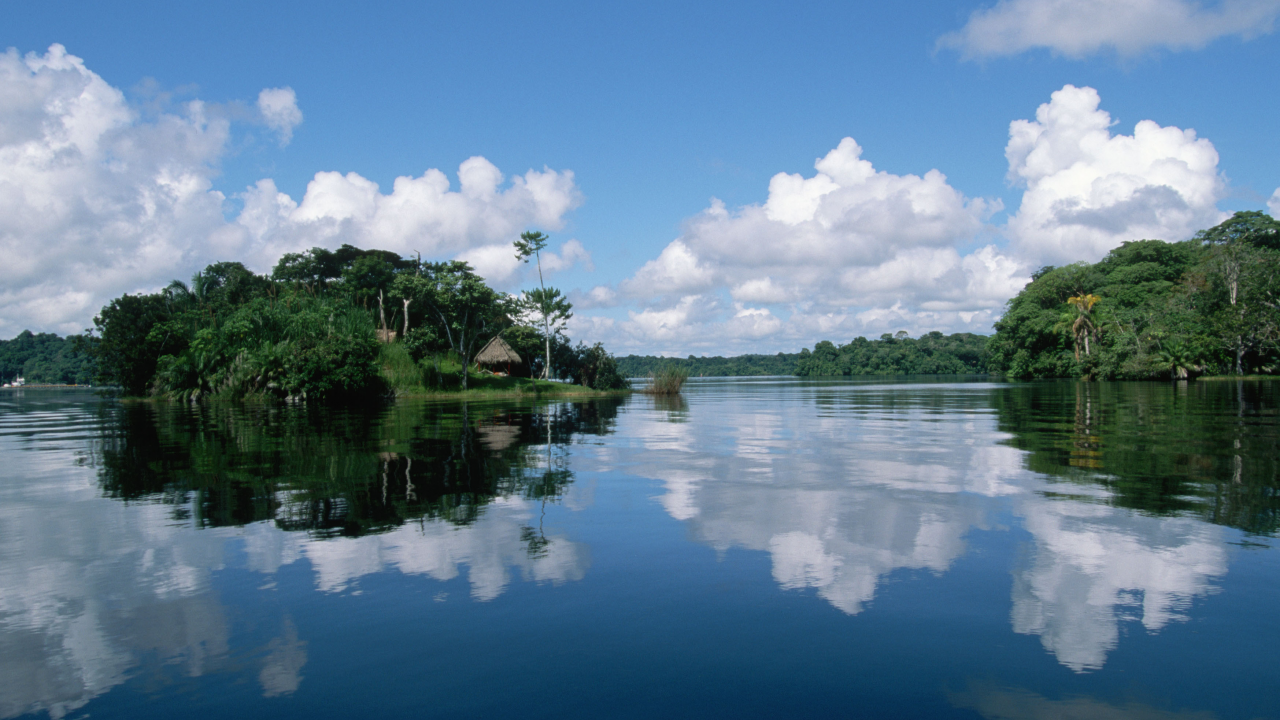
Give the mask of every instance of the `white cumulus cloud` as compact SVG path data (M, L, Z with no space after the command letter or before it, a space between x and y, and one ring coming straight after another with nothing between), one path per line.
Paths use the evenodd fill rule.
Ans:
M571 172L542 169L507 178L484 157L473 157L460 164L456 190L440 169L396 179L389 193L357 173L318 172L299 201L279 191L271 179L261 180L236 197L243 205L239 213L213 184L233 131L230 122L195 101L149 119L134 110L119 91L58 44L43 54L0 53L0 255L0 337L11 337L21 330L80 332L107 301L126 292L149 291L196 272L212 261L240 259L257 271L268 271L283 253L346 243L403 253L453 257L502 245L510 266L494 263L491 272L510 275L516 266L509 243L528 227L562 228L563 216L582 201ZM257 101L263 120L285 138L301 118L292 89L265 89ZM571 240L551 260L557 268L591 261L583 246Z
M1246 39L1271 32L1280 9L1279 0L1227 0L1209 5L1188 0L1001 0L993 6L975 11L962 29L939 38L939 46L956 49L966 58L1010 55L1041 48L1075 59L1109 49L1123 55L1133 55L1155 49L1183 50L1200 48L1221 37L1238 36Z
M1067 86L1052 94L1051 101L1038 107L1035 120L1015 120L1010 127L1010 139L1006 149L1010 179L1026 188L1020 206L1008 225L1008 234L1024 257L1057 263L1097 260L1124 241L1147 238L1172 241L1184 239L1226 217L1215 205L1225 195L1226 184L1217 170L1218 154L1210 141L1196 136L1195 130L1163 127L1148 119L1137 123L1133 135L1112 135L1110 114L1100 108L1100 97L1094 88Z
M782 344L797 346L834 334L841 338L907 329L915 333L939 328L987 331L996 309L1026 281L1021 265L991 246L963 256L957 248L971 243L986 230L986 219L1001 206L996 201L968 197L951 186L938 169L919 175L899 175L876 169L850 137L815 162L814 175L778 173L770 180L766 202L730 211L719 199L686 223L683 233L618 287L619 294L648 306L629 313L627 320L608 327L618 345L665 352L730 348L741 351ZM895 313L867 312L868 308L907 308Z
M279 134L281 146L287 145L291 140L294 128L302 122L303 116L297 105L296 95L293 89L289 87L282 88L271 88L262 90L258 96L257 105L265 123Z

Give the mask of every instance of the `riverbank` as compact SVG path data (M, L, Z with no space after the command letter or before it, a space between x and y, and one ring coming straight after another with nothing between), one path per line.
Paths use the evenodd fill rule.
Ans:
M379 374L390 394L396 397L427 398L454 400L474 398L529 397L559 397L588 398L626 395L630 389L606 390L596 389L578 384L496 374L471 368L467 369L465 390L463 386L463 368L454 355L448 354L421 361L415 361L403 345L397 343L380 346L377 365Z
M68 384L22 384L24 385L13 386L7 385L0 388L0 390L15 390L38 389L91 389L95 386L90 385Z
M512 398L563 398L582 399L625 396L633 390L597 390L579 385L535 379L492 375L482 375L473 373L468 376L468 389L432 389L421 386L396 387L393 394L398 398L454 400Z

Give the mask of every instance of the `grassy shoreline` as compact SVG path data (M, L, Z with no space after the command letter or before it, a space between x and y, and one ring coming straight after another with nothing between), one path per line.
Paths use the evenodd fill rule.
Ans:
M568 398L593 398L625 395L631 390L597 390L584 386L538 379L495 375L467 371L467 390L460 387L462 368L455 358L437 358L434 363L415 362L401 344L389 344L381 346L378 361L379 373L392 395L397 398L422 398L448 400L468 399L561 397Z
M431 389L420 386L392 388L396 398L456 400L461 399L518 398L592 398L621 396L629 394L632 390L599 390L572 384L525 378L490 376L470 374L468 389Z

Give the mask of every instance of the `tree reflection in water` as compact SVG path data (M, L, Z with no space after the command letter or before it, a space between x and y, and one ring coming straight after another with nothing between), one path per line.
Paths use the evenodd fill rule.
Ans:
M573 481L565 447L579 436L611 433L621 398L574 403L433 405L411 402L368 408L150 404L126 406L101 453L101 483L108 495L122 499L147 498L170 506L174 519L189 519L201 527L248 526L245 539L252 567L268 573L306 556L315 571L320 591L341 591L358 578L390 567L443 580L457 576L459 564L468 565L473 597L484 601L501 595L513 566L529 579L560 582L582 578L587 564L587 548L564 537L547 537L542 525L547 503L561 501ZM282 538L254 524L270 520Z
M407 402L379 408L297 408L270 406L135 404L123 408L100 453L101 483L107 495L122 499L147 499L171 505L175 519L191 519L202 527L237 526L271 519L281 530L306 532L311 538L355 537L386 532L409 523L440 519L461 527L476 522L486 507L503 498L558 501L574 478L556 448L571 443L575 436L611 433L621 399L613 398L580 403L434 406Z
M1015 384L993 394L1000 430L1010 433L1009 445L1027 452L1027 468L1064 484L1057 491L1070 496L1072 484L1089 496L1098 486L1107 490L1106 503L1160 517L1185 515L1252 533L1270 535L1280 530L1280 493L1275 492L1280 474L1280 435L1276 427L1276 387L1272 382L1182 382L1174 383L1098 383L1078 382Z

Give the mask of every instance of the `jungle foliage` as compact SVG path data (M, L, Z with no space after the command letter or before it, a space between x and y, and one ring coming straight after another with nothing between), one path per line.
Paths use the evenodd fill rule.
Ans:
M464 261L422 262L379 250L363 250L345 245L334 252L321 248L285 255L270 275L257 275L238 262L215 263L194 276L189 284L176 280L159 293L122 296L110 302L95 319L95 331L90 342L99 382L120 386L127 395L196 398L212 395L231 397L328 398L387 394L404 385L436 390L467 390L476 352L495 335L504 334L541 373L550 354L550 377L598 379L599 353L612 362L606 351L569 347L562 325L542 322L553 334L549 339L537 325L523 323L521 300L492 289ZM388 353L383 345L393 342L398 350ZM553 347L553 354L535 351Z
M1274 374L1280 367L1280 223L1260 212L1237 212L1232 218L1181 243L1146 240L1125 243L1097 263L1042 268L1019 294L1009 301L988 347L990 370L1018 378L1082 377L1096 379L1188 378L1201 374Z

